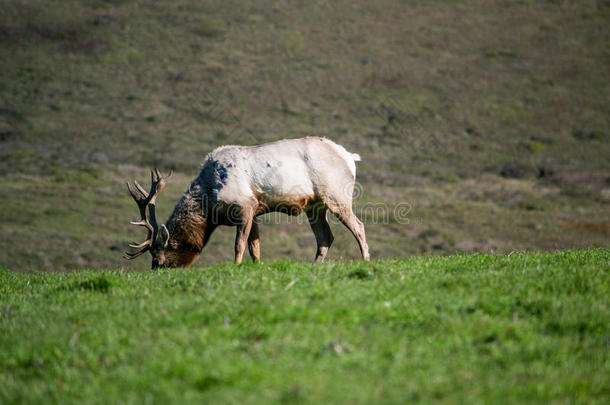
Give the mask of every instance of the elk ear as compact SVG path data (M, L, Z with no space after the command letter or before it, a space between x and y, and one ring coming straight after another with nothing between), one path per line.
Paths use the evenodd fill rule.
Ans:
M167 248L169 240L170 234L169 236L169 232L164 224L162 224L159 230L159 235L158 237L160 241L164 248Z

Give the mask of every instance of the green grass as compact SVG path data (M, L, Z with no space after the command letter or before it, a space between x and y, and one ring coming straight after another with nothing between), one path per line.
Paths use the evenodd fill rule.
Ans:
M610 249L597 249L538 254L485 255L481 254L358 262L332 262L312 268L311 264L283 261L260 265L224 265L186 270L170 269L152 272L84 271L51 274L0 272L0 403L180 403L185 402L240 403L405 403L605 403L610 393L610 360L608 342L610 331Z

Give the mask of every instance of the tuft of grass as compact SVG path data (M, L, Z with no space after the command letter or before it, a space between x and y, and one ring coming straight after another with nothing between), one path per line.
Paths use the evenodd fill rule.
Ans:
M538 153L543 152L547 149L547 145L542 142L532 140L527 144L527 148L530 152L534 153Z
M61 290L72 291L89 291L107 293L112 285L112 283L106 275L102 275L100 276L94 277L81 281L77 281L60 288Z

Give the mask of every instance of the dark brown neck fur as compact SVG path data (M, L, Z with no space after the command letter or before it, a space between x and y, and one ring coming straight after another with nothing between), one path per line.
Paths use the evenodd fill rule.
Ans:
M201 205L201 196L194 195L187 191L182 197L176 205L172 214L166 224L168 230L170 235L169 243L170 251L173 251L176 256L177 261L182 265L188 266L199 255L203 248L206 228L206 219L203 213Z

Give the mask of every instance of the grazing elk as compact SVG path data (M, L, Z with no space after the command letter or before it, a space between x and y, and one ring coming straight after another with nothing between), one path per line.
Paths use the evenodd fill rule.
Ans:
M317 242L317 250L314 262L322 262L333 241L333 236L327 220L327 210L335 214L357 239L363 259L370 260L364 226L352 211L352 196L355 180L356 162L360 160L360 155L350 153L343 147L325 138L308 137L299 139L285 140L254 146L221 146L207 156L199 173L176 205L173 212L165 225L158 226L155 216L155 202L171 173L166 177L162 177L158 169L151 173L151 187L148 193L135 181L135 189L127 182L128 190L138 205L141 221L131 223L148 228L148 239L140 244L130 244L138 251L125 253L125 259L133 259L148 251L153 255L152 267L187 267L199 256L217 225L237 226L235 245L235 264L241 263L246 246L255 262L260 262L260 243L258 225L255 220L256 216L271 212L282 212L291 215L306 213Z

